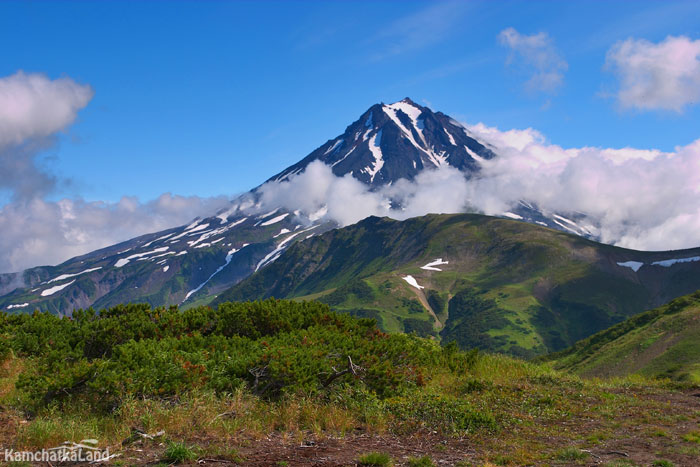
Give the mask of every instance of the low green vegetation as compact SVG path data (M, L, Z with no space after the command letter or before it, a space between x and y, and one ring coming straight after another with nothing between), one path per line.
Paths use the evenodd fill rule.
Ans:
M375 319L384 332L414 332L420 336L457 344L464 349L478 348L486 351L504 353L528 359L564 349L584 338L680 295L694 292L699 284L697 267L690 264L679 264L669 268L651 265L654 261L698 254L697 250L669 253L655 253L626 250L532 224L474 214L429 215L400 222L385 218L370 217L354 225L330 231L290 246L277 260L218 296L212 304L233 300L254 300L272 297L292 299L315 299L329 304L334 311ZM645 262L644 270L654 274L640 274L618 264L631 260ZM446 262L432 269L423 267L439 258ZM420 287L411 286L404 278L410 275Z
M289 302L268 300L263 302L222 304L217 310L203 307L180 311L176 308L154 310L146 305L118 306L98 314L91 310L75 312L72 319L63 319L47 313L0 315L0 331L4 338L0 347L0 356L17 355L31 360L32 364L19 377L16 383L20 404L33 410L76 400L102 410L110 410L129 397L173 397L195 389L230 394L244 387L265 398L278 399L288 394L327 395L339 387L364 391L380 399L400 396L424 384L430 367L449 365L463 372L473 361L471 354L447 351L428 341L401 334L385 334L377 329L373 320L333 313L326 305L313 302Z
M372 452L360 456L357 462L358 466L365 467L389 467L393 465L392 459L389 454L380 452Z
M424 456L420 457L410 457L407 461L407 467L435 467L435 464L429 456Z
M197 455L194 450L182 443L169 442L163 456L163 460L170 464L174 463L177 464L197 459Z
M283 465L302 449L324 443L354 442L355 451L346 454L342 462L369 465L440 465L445 457L457 462L468 445L466 464L526 465L557 462L580 462L573 457L635 432L649 434L647 442L658 443L665 459L684 459L697 447L688 428L679 434L679 419L700 418L684 408L669 407L664 398L675 386L638 377L613 381L588 380L508 356L461 350L455 341L442 346L432 338L382 332L373 320L333 312L326 303L271 300L222 304L217 308L151 308L146 305L124 305L97 312L90 310L78 311L69 319L45 313L17 315L0 314L0 444L18 449L38 449L86 439L98 439L101 446L122 454L123 466L147 462L192 463L205 458L246 465ZM679 442L686 451L672 451ZM652 436L661 429L667 436ZM431 457L410 457L429 452Z
M554 456L556 460L565 461L581 461L586 459L590 456L588 453L574 447L568 447L560 450L556 452Z
M552 355L546 358L554 361L555 367L572 371L587 376L617 376L629 374L638 374L650 377L663 378L670 378L680 382L700 383L700 291L674 300L666 305L638 315L579 342L569 349Z

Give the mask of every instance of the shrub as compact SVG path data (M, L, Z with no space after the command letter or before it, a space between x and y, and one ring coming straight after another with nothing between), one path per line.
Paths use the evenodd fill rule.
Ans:
M674 465L671 461L665 460L657 460L653 462L652 466L655 467L673 467Z
M182 443L169 442L167 447L163 455L163 460L167 462L177 464L194 460L198 457L194 450Z
M387 453L375 452L364 454L358 458L358 465L364 467L387 467L393 465L391 457Z
M287 394L328 394L345 384L361 388L379 399L399 396L426 383L431 368L442 365L462 372L473 363L475 356L450 347L444 350L438 344L413 336L382 333L374 321L332 312L327 305L316 302L295 302L270 299L258 302L221 304L217 310L201 307L181 312L176 307L151 309L148 305L122 305L97 313L93 310L76 311L72 319L63 319L44 313L16 317L3 315L4 347L33 361L16 382L26 408L32 410L54 403L60 404L78 399L96 408L111 410L129 397L170 397L201 389L228 394L244 386L267 398L277 398Z
M562 449L561 449L555 453L555 459L563 461L574 461L586 459L589 454L577 448L573 447L567 447Z
M435 464L429 456L425 456L421 457L412 457L407 460L407 465L410 467L435 467Z
M682 439L688 442L696 443L700 444L700 430L696 430L683 435Z

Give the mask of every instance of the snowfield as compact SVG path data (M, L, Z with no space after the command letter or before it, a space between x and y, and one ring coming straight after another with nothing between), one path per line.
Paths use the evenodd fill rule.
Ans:
M129 263L133 259L140 258L142 257L164 252L170 248L167 246L164 247L160 247L148 252L134 254L126 258L119 259L114 266L118 268L122 267Z
M41 296L43 296L43 297L52 295L66 288L71 285L76 281L74 280L65 284L59 285L46 289L45 290L41 292Z
M420 290L425 288L424 287L419 285L414 277L410 275L408 275L401 278L404 280L410 285Z
M93 268L82 271L78 273L70 274L63 274L56 277L48 281L47 283L50 283L59 281L91 272L96 271L102 268L103 267L95 267L97 268Z
M445 265L450 263L447 261L443 261L441 257L421 267L421 269L425 270L436 271L441 271L443 270L434 266L436 266Z
M669 267L675 264L679 263L683 263L700 261L700 255L695 257L684 258L678 259L670 259L661 261L653 262L652 265L656 265L664 267Z
M617 265L623 267L627 267L631 269L635 272L636 272L645 264L641 262L632 261L628 261L626 262L617 262Z

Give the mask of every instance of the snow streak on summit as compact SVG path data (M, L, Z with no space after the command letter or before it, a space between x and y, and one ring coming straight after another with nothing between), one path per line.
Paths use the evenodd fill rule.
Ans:
M468 134L463 126L441 112L434 112L407 98L392 104L376 104L371 107L341 135L327 142L300 161L270 179L272 181L283 181L292 175L300 173L313 161L319 160L332 167L333 173L338 176L350 174L358 180L374 187L393 183L402 178L411 180L425 168L434 168L447 164L464 172L469 175L479 170L479 161L496 157L491 150Z

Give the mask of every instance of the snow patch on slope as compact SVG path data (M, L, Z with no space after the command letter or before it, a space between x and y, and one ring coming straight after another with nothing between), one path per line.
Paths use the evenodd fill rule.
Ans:
M120 268L124 266L129 263L133 259L140 258L145 256L149 256L157 253L161 253L166 251L170 248L167 246L161 247L151 251L143 253L134 254L126 258L119 259L115 264L114 267Z
M502 213L502 216L507 217L513 219L519 220L523 220L523 217L517 214L510 212L506 212Z
M652 265L656 265L664 267L669 267L675 264L680 263L693 262L700 261L700 255L695 257L684 258L676 259L670 259L661 261L653 262Z
M486 159L480 156L475 152L465 145L464 147L466 151L469 155L471 157L476 161L482 164L487 161L486 160Z
M443 270L434 266L436 266L449 264L449 262L447 261L443 261L441 257L421 267L421 269L426 270L437 271L441 271Z
M644 264L643 262L629 261L625 262L617 262L617 265L623 267L627 267L631 269L635 272L637 272Z
M275 217L271 219L260 224L262 226L267 226L272 225L281 221L285 219L289 214L290 213L285 213L283 214Z
M369 144L369 148L371 152L375 159L372 166L365 169L365 170L370 176L370 182L372 182L379 171L380 171L384 164L383 156L380 145L381 144L382 130L380 129L377 133L370 138Z
M41 292L41 296L43 296L43 297L52 295L66 288L71 285L76 281L74 280L65 284L59 285L46 289Z
M456 142L453 136L447 129L443 127L444 132L446 133L452 146L457 146Z
M296 232L286 238L280 242L276 248L262 259L257 265L255 270L256 272L261 268L266 265L271 263L278 259L282 252L284 248L292 239L301 234L310 231L318 226L312 226L310 228Z
M241 251L234 248L228 252L225 258L225 263L221 266L209 276L209 278L202 283L197 287L195 289L191 290L187 293L185 298L182 303L188 300L190 296L202 289L209 281L227 266L229 265L231 261L233 256L236 252Z
M101 269L103 267L95 267L97 268L93 268L82 271L77 273L71 274L64 274L60 275L55 278L48 281L47 283L51 284L50 283L59 281L91 272Z
M326 155L330 153L335 151L339 146L343 144L344 140L342 139L341 139L337 141L330 147L325 151L324 155Z
M423 125L419 118L422 112L420 109L404 101L400 101L390 105L386 106L394 111L394 115L396 115L396 111L400 110L407 115L411 119L412 123L418 134L421 139L424 148L427 148L427 144L424 136L422 131Z
M401 278L404 280L410 285L418 289L419 290L424 289L424 287L419 285L414 277L410 275L408 275Z

